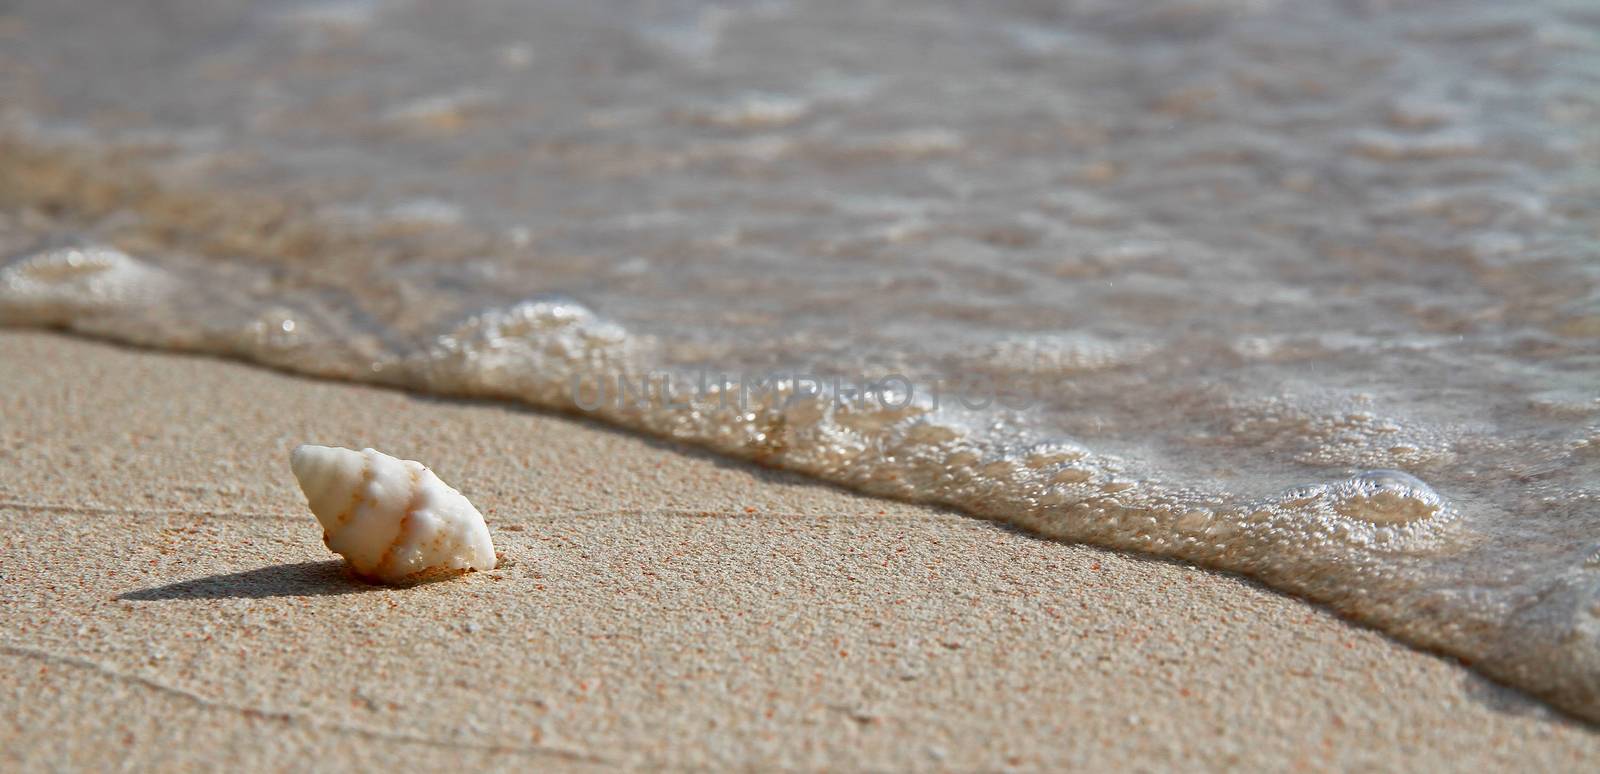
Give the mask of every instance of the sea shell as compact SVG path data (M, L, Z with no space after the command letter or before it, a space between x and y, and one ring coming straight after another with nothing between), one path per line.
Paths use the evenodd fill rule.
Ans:
M330 549L342 555L359 576L388 583L399 583L462 571L492 569L498 560L483 516L463 495L440 480L433 472L418 462L398 459L369 448L358 451L336 447L300 445L291 454L291 466L312 511L324 529L324 541Z

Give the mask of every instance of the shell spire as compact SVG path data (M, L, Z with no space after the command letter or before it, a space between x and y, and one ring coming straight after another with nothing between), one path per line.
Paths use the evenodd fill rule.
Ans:
M467 499L418 462L398 459L370 448L361 451L308 444L295 448L289 464L324 532L324 543L346 559L357 575L387 583L399 583L442 574L494 568L498 560L483 516Z

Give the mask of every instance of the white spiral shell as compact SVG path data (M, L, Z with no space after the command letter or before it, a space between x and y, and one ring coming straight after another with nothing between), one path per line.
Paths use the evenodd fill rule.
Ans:
M398 459L369 448L358 451L336 447L300 445L291 454L291 467L313 511L324 530L324 541L330 549L343 556L358 575L392 584L456 571L492 569L498 561L483 515L461 494L441 481L432 471L415 461Z

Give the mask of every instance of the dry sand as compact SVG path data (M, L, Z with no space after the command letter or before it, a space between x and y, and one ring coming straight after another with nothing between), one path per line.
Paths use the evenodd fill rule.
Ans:
M294 766L369 770L376 766L933 769L1192 766L1585 769L1600 761L1600 734L1465 670L1246 581L1173 563L1041 540L942 510L874 500L575 420L493 404L435 400L374 388L305 380L231 362L128 350L45 333L1 332L0 345L0 517L6 524L0 558L0 768ZM484 509L507 567L406 590L351 582L326 550L287 467L287 452L301 440L378 449L424 461Z

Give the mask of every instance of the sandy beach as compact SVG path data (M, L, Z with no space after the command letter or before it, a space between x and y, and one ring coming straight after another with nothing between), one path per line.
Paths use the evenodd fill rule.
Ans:
M0 764L6 769L296 767L351 770L390 766L1027 770L1070 767L1473 768L1585 769L1600 755L1600 734L1455 665L1251 582L1166 561L1047 541L950 512L868 498L574 419L494 404L430 399L382 389L302 379L227 361L138 351L39 332L0 332L0 511L7 526L0 555ZM424 461L480 505L507 560L497 570L403 590L357 584L325 548L285 462L301 441L377 448Z

